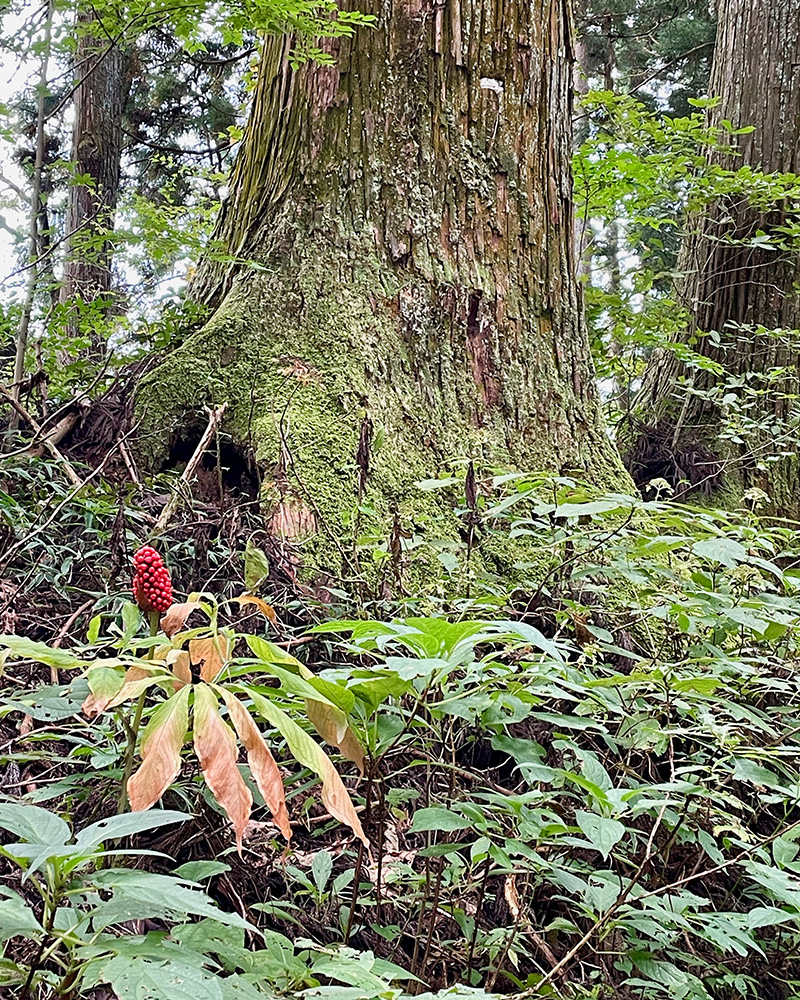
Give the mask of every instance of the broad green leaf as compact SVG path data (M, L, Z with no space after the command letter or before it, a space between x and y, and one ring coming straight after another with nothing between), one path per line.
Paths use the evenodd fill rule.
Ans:
M73 669L83 666L85 662L70 652L59 649L54 649L44 643L31 640L23 636L9 635L0 635L0 648L8 648L15 657L33 660L58 669Z
M257 929L248 921L237 914L220 910L204 892L183 886L178 878L132 869L111 868L99 870L92 878L101 891L111 890L111 898L100 903L94 911L93 922L96 930L133 919L170 918L191 915L210 918L226 925L245 928L258 934Z
M732 568L738 564L747 560L747 551L742 544L732 539L723 536L704 539L693 544L692 551L698 557L722 564L727 567Z
M87 641L89 644L93 644L97 642L100 632L103 616L100 613L91 619L87 632Z
M189 964L173 961L160 962L141 957L118 956L103 965L98 981L108 983L120 1000L224 1000L219 978L204 970L201 963Z
M80 849L94 849L106 840L121 838L164 826L192 819L191 814L168 810L159 810L144 814L140 812L115 815L97 822L82 830L76 837L76 846Z
M245 588L253 593L270 574L270 564L266 554L248 538L245 551L244 563Z
M589 501L580 503L565 503L557 506L552 515L556 518L566 518L584 516L589 516L606 513L624 508L626 504L622 499Z
M230 866L222 862L206 860L198 860L185 863L174 870L174 874L179 878L194 882L226 872L230 870Z
M317 889L320 893L324 891L330 878L333 866L333 859L329 851L323 849L315 853L312 860L312 876Z
M68 824L54 812L38 806L3 802L0 806L0 828L8 831L23 840L38 845L63 845L71 840L71 832Z
M247 635L245 638L250 649L258 659L266 663L282 665L291 669L293 673L298 673L305 669L303 664L293 656L270 641L254 635Z
M431 831L439 831L448 832L468 829L474 825L473 821L446 808L435 806L419 809L414 812L410 832L415 833Z
M602 854L604 860L606 860L614 846L621 840L626 831L625 825L616 820L580 810L575 815L576 823L594 848Z
M21 897L6 887L0 887L0 895L7 894L7 898L0 899L0 941L6 941L15 936L30 937L36 937L43 933L43 929L32 910L28 906Z

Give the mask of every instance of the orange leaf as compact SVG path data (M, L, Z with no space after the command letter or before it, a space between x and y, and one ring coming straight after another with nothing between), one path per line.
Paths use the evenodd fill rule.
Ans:
M237 848L241 855L243 834L249 818L252 806L252 795L238 770L237 761L238 756L236 740L232 730L220 716L217 698L207 683L195 684L194 717L194 745L206 783L216 799L223 808L232 822L236 836Z
M277 616L272 606L261 598L251 594L243 594L232 599L237 602L242 606L250 604L254 604L272 624L278 624Z
M321 737L330 745L337 747L346 758L356 763L362 775L364 774L364 752L355 734L345 719L343 728L341 722L343 713L337 708L326 703L307 698L305 705L308 717Z
M255 782L273 816L275 822L287 840L291 840L291 830L285 802L285 795L282 777L276 763L259 730L246 708L235 694L222 688L217 688L224 700L235 728L247 752L248 761Z
M190 614L196 609L200 607L200 602L196 601L190 601L185 603L173 604L167 611L160 621L160 626L166 635L171 638L182 629Z
M92 718L102 712L107 704L121 688L124 682L118 671L107 667L96 667L88 672L87 681L91 691L82 704L81 708L88 718Z
M200 677L208 683L213 682L221 671L228 657L229 644L226 636L219 634L211 638L190 640L188 645L189 657L192 664L200 666Z
M127 790L131 809L135 811L146 810L159 800L180 771L181 761L180 753L188 728L188 696L191 688L187 686L156 709L143 733L141 744L142 764L129 780Z

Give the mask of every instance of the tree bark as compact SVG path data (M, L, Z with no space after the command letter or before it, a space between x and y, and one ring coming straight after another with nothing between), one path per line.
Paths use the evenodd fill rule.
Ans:
M216 232L216 249L201 263L191 286L193 295L216 310L207 325L168 358L139 391L139 410L152 427L198 405L198 399L231 402L231 429L241 440L252 441L270 472L273 529L291 538L310 531L338 537L348 524L383 531L393 524L432 535L441 503L413 487L457 459L474 460L483 468L552 469L616 486L626 478L602 425L576 275L570 166L573 49L567 0L373 0L378 26L332 43L333 65L290 67L287 44L276 38L266 43L248 126ZM152 460L164 460L163 439Z
M781 238L781 228L797 216L791 205L778 206L767 212L741 197L727 197L709 206L684 242L679 268L686 276L676 291L692 317L686 343L703 333L694 350L722 366L724 376L701 370L691 374L694 389L706 391L727 376L747 376L750 384L769 391L761 412L767 434L742 446L717 440L721 419L719 407L680 385L688 370L671 350L658 352L651 363L637 404L645 425L626 458L637 483L657 475L711 488L729 485L737 490L756 485L772 496L779 509L797 511L797 460L775 463L765 472L759 458L777 447L773 429L790 416L790 395L797 394L800 358L797 339L768 335L764 331L800 329L800 252ZM712 154L711 163L732 171L744 165L765 172L800 173L800 7L795 0L724 0L719 7L719 23L710 90L721 99L708 115L713 126L728 120L734 128L755 127L749 134L731 137L729 146ZM766 375L778 368L786 368L783 379L767 383ZM761 246L760 231L774 246Z
M101 317L109 306L112 286L111 243L119 190L123 139L122 116L130 85L129 58L112 37L102 30L100 21L91 9L80 11L77 24L76 85L73 101L74 118L72 136L71 166L75 177L70 187L66 221L67 246L61 300L69 306L68 327L72 333L80 332L83 305L98 302ZM97 315L89 319L90 329L97 327Z

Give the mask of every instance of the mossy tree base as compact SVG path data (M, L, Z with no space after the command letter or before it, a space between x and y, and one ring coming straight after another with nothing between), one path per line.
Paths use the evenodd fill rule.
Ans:
M569 21L562 0L511 6L496 0L452 1L448 6L405 3L376 7L379 26L341 44L332 67L291 68L276 41L265 52L251 118L216 235L225 252L200 263L193 294L214 308L213 318L143 382L136 404L154 443L152 459L163 458L168 425L203 402L230 402L227 431L253 445L264 468L274 530L300 541L308 534L310 563L337 576L357 571L346 540L370 533L385 540L399 531L421 532L432 540L457 535L452 503L413 485L464 459L483 469L550 469L618 487L627 478L602 426L574 271L569 163L571 90Z

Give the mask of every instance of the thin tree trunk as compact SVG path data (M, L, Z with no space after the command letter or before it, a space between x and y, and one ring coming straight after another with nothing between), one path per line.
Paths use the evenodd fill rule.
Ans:
M72 334L94 330L109 307L112 287L111 244L119 190L122 149L122 115L130 86L129 57L103 30L102 23L91 9L84 9L78 16L78 43L76 55L76 76L79 82L75 90L71 164L75 179L71 185L66 220L67 248L61 301L71 306L68 325ZM102 338L93 337L94 349L102 348ZM97 303L96 311L86 316L86 306Z
M686 276L676 291L693 318L685 340L714 331L715 337L700 337L694 349L722 366L727 376L747 376L749 384L768 390L767 402L752 414L773 425L790 415L787 396L798 392L800 357L796 341L757 332L758 328L792 330L800 329L800 251L774 248L781 239L780 228L793 218L790 205L766 213L742 198L727 197L709 207L684 242L679 268ZM730 170L744 165L767 172L800 172L800 5L794 0L725 0L719 8L719 23L710 90L721 99L709 115L712 126L727 120L736 128L755 126L751 133L732 137L728 148L712 153L712 162ZM689 373L671 350L655 354L637 404L645 426L628 454L629 467L638 482L656 475L714 488L728 484L738 489L756 485L771 495L780 510L797 511L797 461L774 463L767 472L759 461L771 450L781 450L781 439L750 440L742 447L717 441L721 413L715 404L681 388L678 381ZM704 370L692 372L693 387L701 393L719 383L720 377ZM768 385L763 377L782 366L785 377ZM761 232L774 246L762 246Z
M46 10L41 51L37 103L36 140L32 190L30 199L28 270L25 294L15 348L15 359L13 376L12 395L15 402L20 401L25 370L25 359L34 302L38 286L40 249L40 223L43 169L45 150L45 105L47 94L49 60L50 56L53 9L52 0L49 1ZM19 414L12 409L9 425L13 428L19 427Z
M332 44L333 66L290 68L287 44L267 41L248 126L216 233L218 250L201 263L192 285L193 296L217 309L207 326L157 369L139 392L139 410L152 427L198 405L199 399L230 400L234 434L258 442L259 458L268 465L273 529L295 538L311 531L340 539L364 491L357 523L383 534L393 525L435 537L442 500L413 486L454 461L474 459L485 467L557 470L618 484L621 468L602 426L576 276L570 165L573 50L569 6L565 0L381 0L373 0L378 26Z

